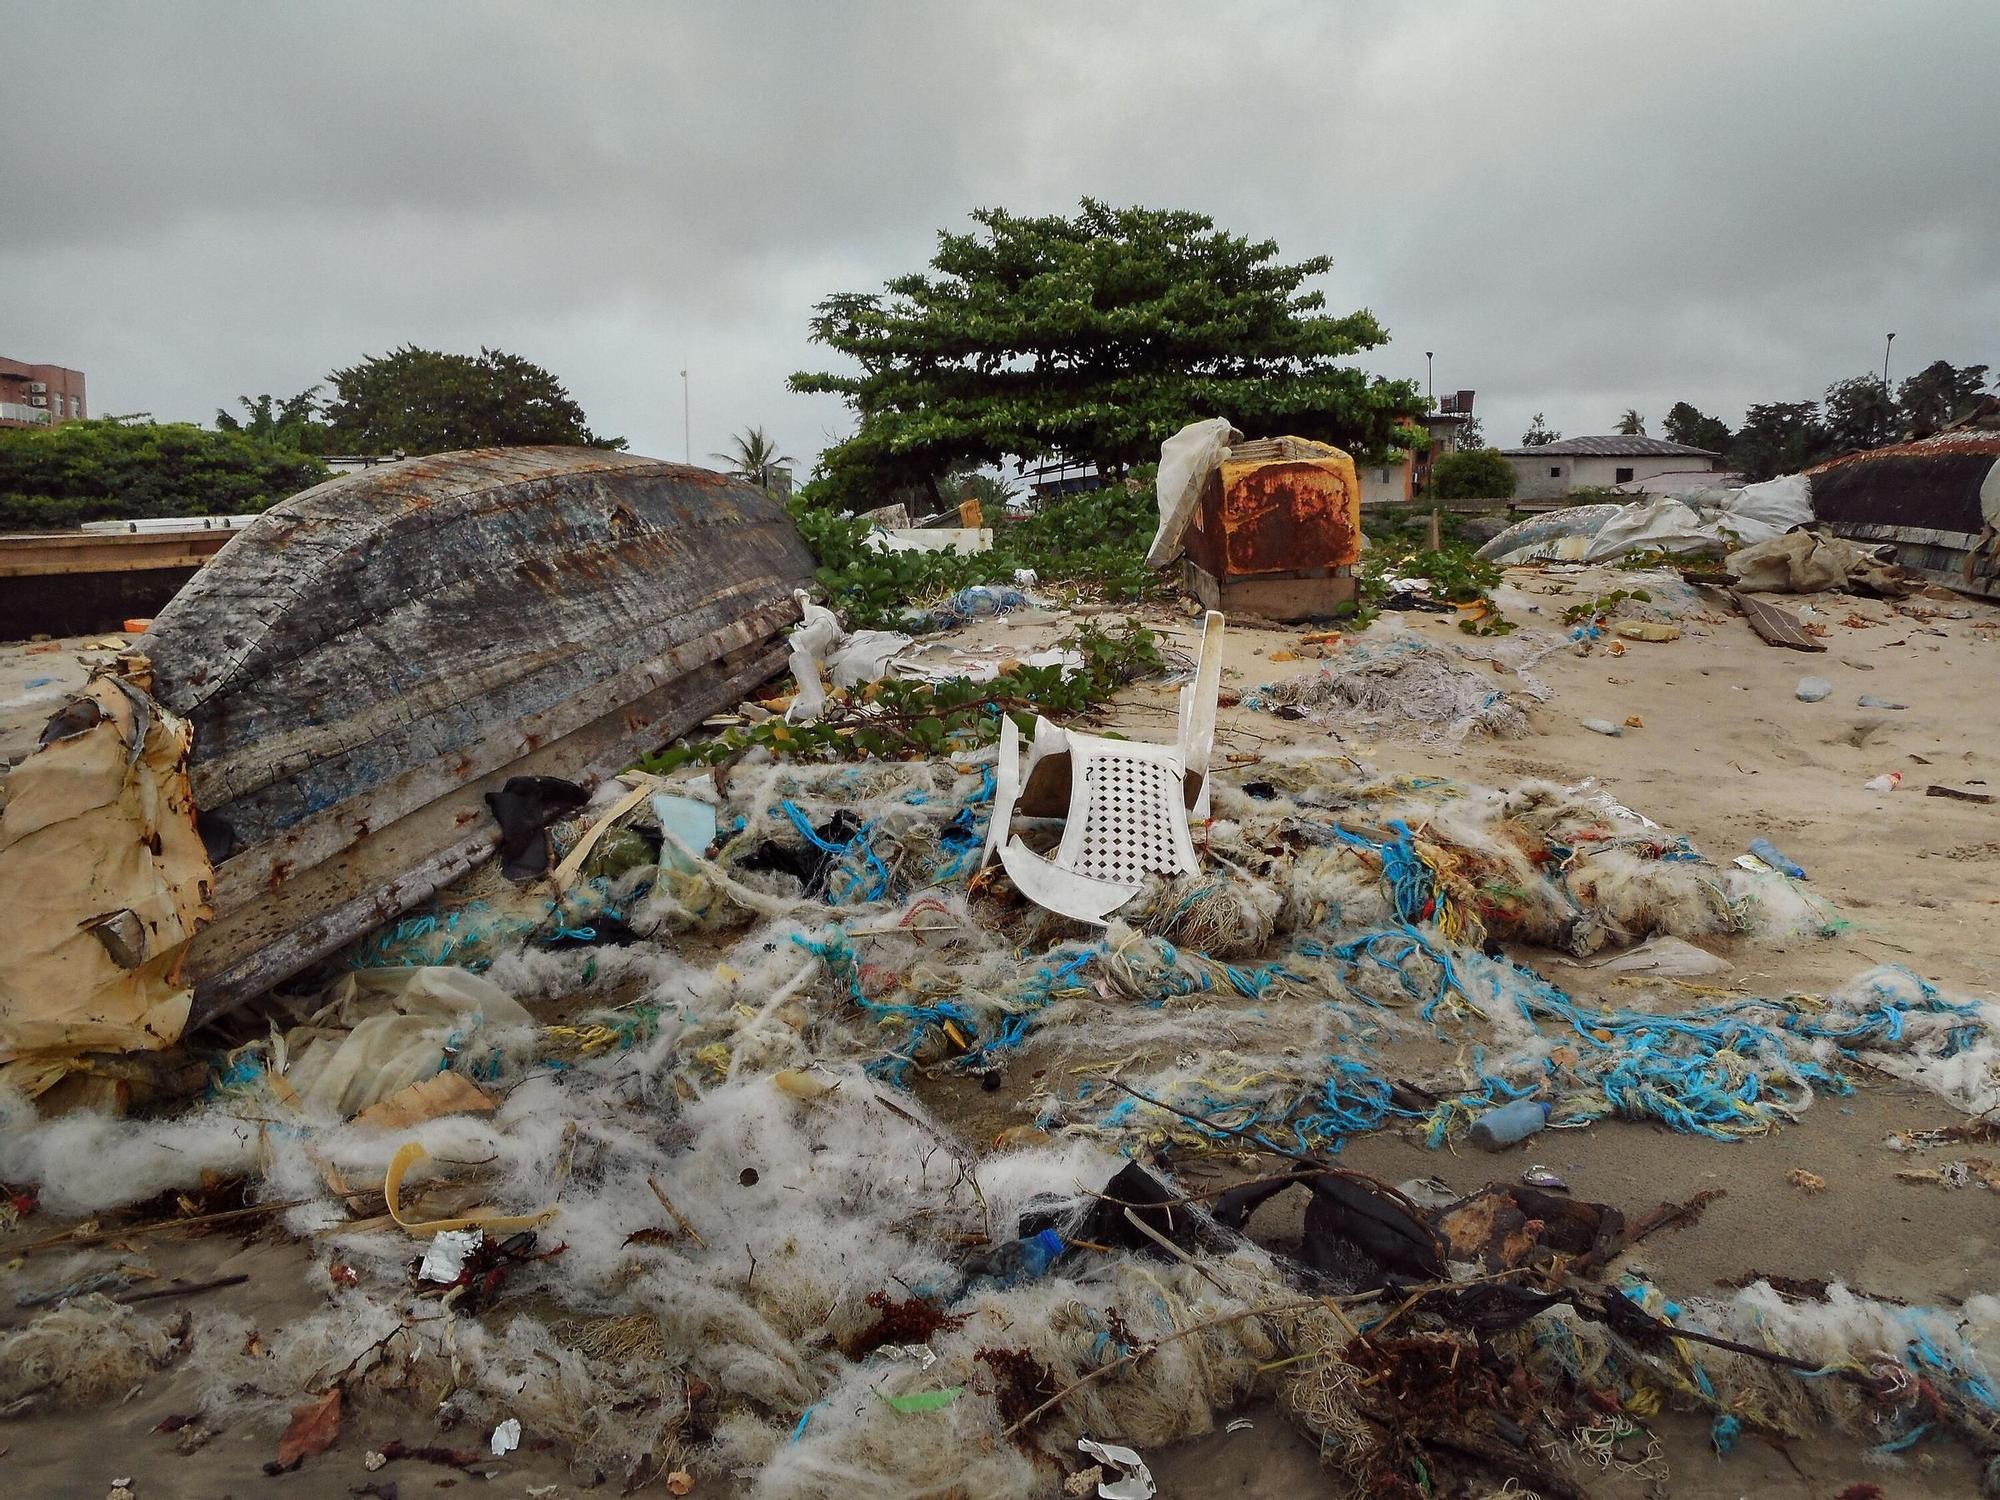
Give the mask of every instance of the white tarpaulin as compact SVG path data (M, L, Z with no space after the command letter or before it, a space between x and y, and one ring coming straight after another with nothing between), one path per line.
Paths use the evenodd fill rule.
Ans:
M1188 425L1163 442L1156 484L1160 522L1146 559L1148 566L1160 569L1180 554L1182 538L1210 474L1222 463L1231 444L1242 441L1242 435L1224 418L1211 418Z
M1479 557L1503 563L1549 560L1606 562L1640 551L1684 552L1728 549L1768 540L1813 520L1809 479L1797 474L1738 488L1710 488L1618 507L1584 506L1516 523L1479 550Z

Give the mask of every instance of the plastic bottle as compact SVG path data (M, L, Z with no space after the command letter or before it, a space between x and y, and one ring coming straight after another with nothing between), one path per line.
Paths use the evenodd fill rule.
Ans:
M1045 1229L1032 1236L1007 1242L969 1258L963 1267L968 1284L990 1283L1004 1289L1042 1278L1066 1247L1062 1237L1053 1229Z
M1470 1135L1472 1142L1486 1150L1495 1151L1520 1141L1544 1128L1551 1108L1548 1102L1524 1097L1489 1111L1472 1124Z
M1902 779L1901 772L1891 772L1874 777L1865 783L1865 790L1878 793L1892 792L1899 786Z
M1804 869L1778 850L1764 837L1760 836L1750 841L1748 846L1749 852L1773 868L1791 877L1802 880L1808 878Z

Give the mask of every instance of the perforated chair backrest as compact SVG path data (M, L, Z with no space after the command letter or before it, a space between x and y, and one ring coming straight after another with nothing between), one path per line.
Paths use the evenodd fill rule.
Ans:
M1093 879L1119 883L1140 883L1150 874L1173 875L1194 872L1198 868L1187 827L1183 775L1175 749L1072 734L1069 741L1074 775L1070 819L1054 862Z

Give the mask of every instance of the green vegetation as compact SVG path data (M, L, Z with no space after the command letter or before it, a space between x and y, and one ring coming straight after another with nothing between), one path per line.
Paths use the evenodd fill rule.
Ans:
M1513 466L1494 449L1487 448L1448 453L1438 458L1432 467L1432 485L1437 496L1444 499L1510 498L1515 494L1517 477Z
M976 210L974 233L943 234L928 270L895 278L881 292L837 294L819 303L812 337L858 365L858 373L797 373L792 390L844 396L859 419L855 435L824 454L827 491L840 505L861 511L911 485L930 490L943 474L1013 456L1059 455L1096 463L1107 480L1156 455L1161 441L1196 415L1224 414L1247 432L1282 432L1334 442L1363 458L1416 444L1420 431L1406 420L1423 399L1412 381L1387 382L1340 362L1385 342L1386 332L1369 312L1327 315L1324 294L1304 284L1331 268L1324 255L1282 264L1276 243L1230 235L1201 213L1113 208L1086 198L1075 218Z
M1032 569L1046 583L1088 584L1112 600L1135 601L1164 591L1169 581L1145 566L1144 555L1158 521L1149 468L1135 472L1136 493L1122 486L1062 498L1027 520L994 517L995 547L987 553L881 553L863 545L870 523L842 517L824 506L825 486L804 486L791 506L803 537L821 562L816 579L852 628L870 628L893 624L913 603L928 601L974 584L1009 583L1017 569Z
M1086 623L1058 644L1083 656L1083 669L1066 676L1062 666L1018 667L987 682L954 679L939 683L886 679L852 693L830 693L825 714L813 724L791 725L776 717L705 740L679 744L640 762L641 768L661 775L691 764L715 764L753 747L794 759L831 760L871 758L914 759L969 750L997 739L1001 713L1014 714L1024 732L1032 732L1033 714L1074 718L1108 699L1125 681L1164 669L1155 634L1129 618L1114 632Z
M376 455L398 452L417 455L488 446L559 445L624 448L623 438L599 438L586 427L584 413L553 374L517 356L485 348L477 358L406 346L328 375L334 394L325 407L327 451Z
M779 471L790 467L795 463L794 459L779 452L777 444L770 439L761 427L752 426L732 438L732 452L710 455L729 465L731 473L753 484L767 493L773 488Z
M0 431L0 526L33 529L67 528L92 520L217 515L256 512L327 477L325 468L306 454L260 442L239 432L211 432L186 423L130 425L108 420L76 420L49 428Z
M319 386L315 385L293 397L281 400L266 392L256 397L240 396L237 403L244 408L247 417L239 419L225 409L217 409L215 428L223 432L238 432L265 446L318 455L326 452L327 426L317 418Z

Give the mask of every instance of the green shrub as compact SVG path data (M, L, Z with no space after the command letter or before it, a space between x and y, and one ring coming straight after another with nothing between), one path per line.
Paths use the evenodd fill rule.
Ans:
M1496 450L1488 448L1449 453L1437 459L1432 470L1432 483L1438 498L1457 499L1511 498L1516 491L1516 476L1512 465Z
M0 526L42 529L72 527L91 520L219 515L257 512L327 477L327 469L304 454L265 445L239 433L212 432L187 423L129 425L109 420L77 420L49 428L0 431Z

